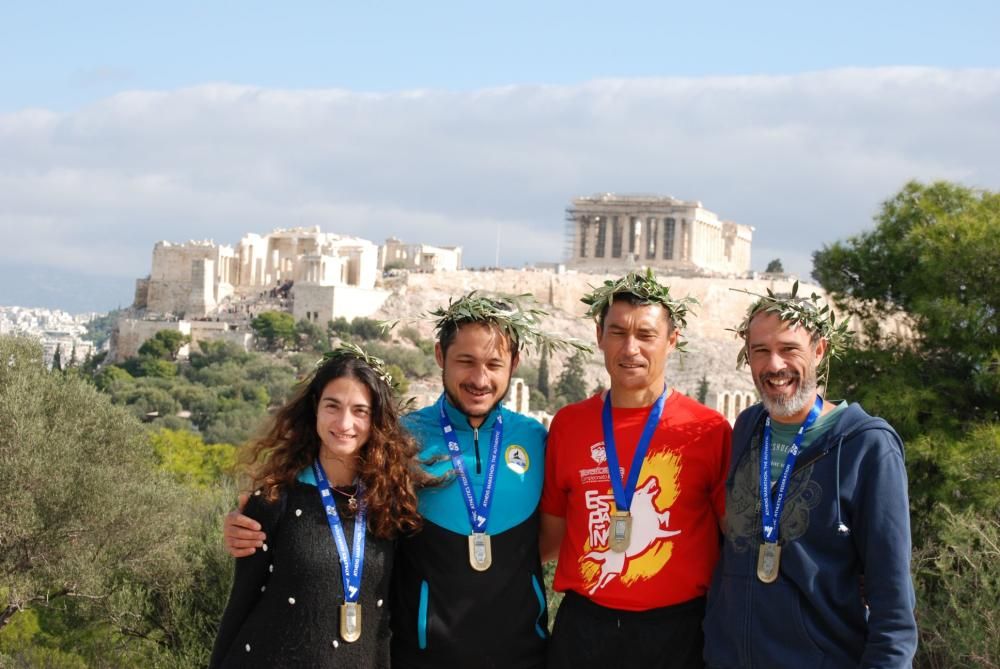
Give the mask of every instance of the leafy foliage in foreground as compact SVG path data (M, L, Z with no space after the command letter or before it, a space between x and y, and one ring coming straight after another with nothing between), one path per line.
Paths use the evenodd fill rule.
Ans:
M929 185L911 182L881 207L874 230L823 248L814 254L814 277L833 295L838 304L860 320L866 339L865 350L840 372L837 390L855 398L859 392L886 398L882 404L895 404L895 394L922 388L933 394L933 402L906 398L901 429L905 439L930 429L959 430L968 422L1000 420L1000 234L1000 194L970 189L943 181ZM898 334L886 325L890 322L908 325L912 331Z
M1000 623L995 612L1000 590L998 523L1000 519L1000 317L1000 195L943 182L927 185L911 182L882 205L873 230L829 246L814 254L814 277L832 294L838 305L857 318L864 336L859 347L846 352L827 394L861 402L869 412L886 417L906 440L915 555L914 569L921 640L914 666L920 669L1000 667Z
M914 560L918 600L918 622L921 630L920 649L917 666L928 669L1000 669L1000 611L997 607L1000 592L1000 514L978 514L970 510L955 512L941 504L935 511L943 516L942 531L936 538L917 549Z
M0 588L0 666L90 667L94 666L204 667L228 586L231 564L218 541L223 510L231 507L232 490L217 480L209 488L200 484L213 475L211 457L199 472L189 463L182 468L166 454L178 455L182 448L154 449L142 424L77 375L46 371L38 342L22 338L0 338L0 413Z

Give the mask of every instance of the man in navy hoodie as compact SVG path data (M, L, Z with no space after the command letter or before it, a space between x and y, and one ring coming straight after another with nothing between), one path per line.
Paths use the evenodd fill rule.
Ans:
M709 593L704 627L706 664L714 669L849 668L910 668L916 648L915 600L910 571L911 544L907 487L902 440L885 420L869 416L858 404L827 402L816 391L825 380L830 360L850 335L844 325L835 325L832 313L819 307L816 296L806 299L796 297L794 287L791 298L769 294L755 301L737 332L746 341L738 362L749 364L761 401L738 416L733 435L732 460L726 486L726 537Z

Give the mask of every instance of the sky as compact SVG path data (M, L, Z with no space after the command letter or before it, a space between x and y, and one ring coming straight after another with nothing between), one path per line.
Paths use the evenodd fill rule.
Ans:
M7 3L0 11L0 304L101 311L131 303L135 279L147 275L155 242L212 239L232 246L246 233L306 225L381 242L389 235L411 242L462 246L467 267L559 261L566 251L564 211L573 197L605 192L650 193L700 201L723 219L754 226L753 270L779 257L786 269L808 278L813 251L871 228L880 205L910 180L948 179L976 188L1000 189L1000 2L846 2L808 8L802 2L733 3L449 2L177 2L171 3L73 2Z

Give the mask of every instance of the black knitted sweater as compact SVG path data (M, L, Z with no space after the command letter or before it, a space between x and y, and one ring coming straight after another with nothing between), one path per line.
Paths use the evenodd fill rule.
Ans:
M367 532L360 600L362 611L362 632L360 640L349 644L339 637L340 606L344 601L341 565L316 486L298 480L274 503L266 503L260 495L251 496L244 513L261 523L267 536L266 549L236 561L234 581L212 654L210 667L339 667L380 668L389 666L389 586L394 547L392 540L378 539ZM354 523L344 497L334 494L349 546L352 542Z

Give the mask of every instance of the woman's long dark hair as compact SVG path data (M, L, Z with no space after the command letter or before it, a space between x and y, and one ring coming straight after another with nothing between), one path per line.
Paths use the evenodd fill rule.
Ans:
M319 457L321 442L316 430L317 406L327 383L343 377L353 378L368 388L371 396L371 428L368 440L360 448L358 475L364 487L364 498L368 511L369 530L378 537L389 538L418 529L422 521L417 512L416 486L427 478L415 460L418 449L412 437L400 427L398 410L390 387L364 360L350 355L339 355L323 362L293 398L276 413L262 436L251 442L241 457L255 488L260 488L269 501L276 501L282 489L292 485L299 473Z

